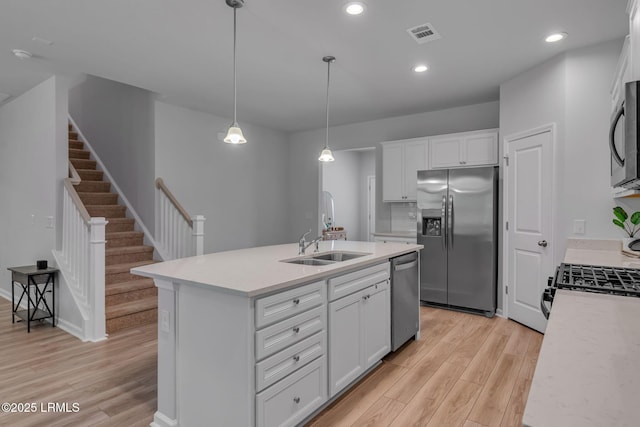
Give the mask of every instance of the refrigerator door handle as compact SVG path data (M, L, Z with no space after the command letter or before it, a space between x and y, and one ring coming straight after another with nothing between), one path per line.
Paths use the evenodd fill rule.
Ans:
M445 251L447 248L447 241L446 220L446 195L443 195L442 198L441 219L441 228L443 232L442 238L442 242L443 248Z
M447 233L450 240L449 244L451 249L453 249L453 226L454 228L453 219L453 195L449 195L448 217L448 231Z

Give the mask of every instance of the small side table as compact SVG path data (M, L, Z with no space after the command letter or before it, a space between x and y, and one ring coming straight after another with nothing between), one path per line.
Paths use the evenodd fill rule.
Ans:
M39 269L34 264L33 266L13 267L8 268L12 273L12 323L15 323L15 317L27 322L28 333L30 333L30 325L32 321L41 320L51 318L52 327L55 327L55 281L58 269L53 268ZM17 284L21 287L21 291L19 299L16 304L14 288ZM47 291L52 293L51 308L45 298ZM26 296L27 302L27 310L19 309L21 303ZM31 290L33 287L33 294Z

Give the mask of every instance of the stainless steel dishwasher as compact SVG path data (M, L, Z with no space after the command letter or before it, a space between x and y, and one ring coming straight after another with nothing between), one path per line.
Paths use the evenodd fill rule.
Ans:
M419 309L420 305L419 300L419 259L417 251L409 254L396 257L391 259L391 268L392 272L391 283L391 343L392 351L396 351L400 347L406 342L417 334L419 329Z

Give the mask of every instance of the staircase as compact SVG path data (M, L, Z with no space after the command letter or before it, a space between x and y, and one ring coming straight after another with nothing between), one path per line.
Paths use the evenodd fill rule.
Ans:
M106 229L105 273L105 296L106 330L109 333L139 325L157 322L157 289L152 280L131 274L130 269L139 266L153 263L153 247L144 245L144 233L134 230L134 219L126 217L126 207L118 204L118 195L111 192L111 184L103 180L103 172L96 170L96 161L91 159L90 151L84 149L84 143L78 139L78 135L69 123L69 159L82 181L75 188L86 209L91 217L105 217L108 222Z

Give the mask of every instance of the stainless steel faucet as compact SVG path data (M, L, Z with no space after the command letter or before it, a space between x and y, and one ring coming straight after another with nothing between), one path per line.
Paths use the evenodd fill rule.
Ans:
M319 236L315 238L310 242L307 244L306 240L306 236L311 233L311 229L310 229L300 237L299 242L299 255L305 254L306 249L313 244L315 244L315 248L314 252L318 252L319 250L319 241L323 239L321 238L324 236Z

